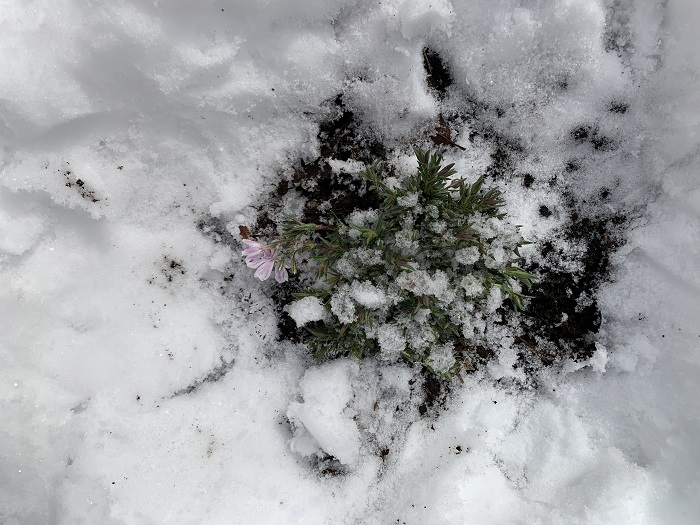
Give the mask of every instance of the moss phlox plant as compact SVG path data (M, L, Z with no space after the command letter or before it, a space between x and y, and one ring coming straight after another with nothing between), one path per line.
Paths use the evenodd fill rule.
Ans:
M378 209L356 210L343 220L335 218L327 224L308 223L288 216L279 237L268 245L249 240L246 252L248 265L258 269L256 276L266 278L274 273L278 281L287 281L287 269L309 285L295 294L296 301L287 307L288 313L305 332L304 341L319 360L339 355L372 356L388 361L404 360L423 365L436 374L450 376L463 365L458 358L468 348L477 346L485 334L488 316L494 316L500 308L520 309L535 276L518 267L519 249L525 244L518 227L509 222L503 210L503 199L498 189L485 189L483 176L471 184L455 175L454 164L442 166L442 156L415 149L418 164L416 172L402 180L385 176L385 166L378 162L367 166L360 176L368 181L370 191L375 192L379 203Z

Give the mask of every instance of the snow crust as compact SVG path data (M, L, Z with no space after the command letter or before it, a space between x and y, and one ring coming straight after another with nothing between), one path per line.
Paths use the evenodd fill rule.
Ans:
M700 411L699 385L700 207L700 6L691 0L647 1L567 0L538 3L480 0L395 0L381 3L350 0L168 2L9 0L2 3L0 69L0 364L0 523L64 523L387 524L541 523L592 524L696 524L700 515ZM524 147L516 168L544 182L557 172L581 198L592 201L606 187L612 211L638 210L627 244L614 256L615 278L601 289L604 320L600 345L591 362L542 371L535 390L511 388L516 356L509 340L487 370L456 384L439 418L419 416L412 371L404 366L344 359L316 366L300 346L278 340L272 283L254 282L228 239L255 216L255 206L297 159L318 156L318 122L330 115L325 103L342 91L344 103L394 151L395 166L412 166L406 140L434 126L440 107L426 86L420 50L427 44L447 59L455 80L445 103L458 109L467 99L508 110L484 115L490 126ZM543 204L557 211L562 197L538 181L527 194L516 184L502 185L509 216L528 240L548 239L564 252L581 248L550 235L566 218L556 211L545 219L537 212ZM479 139L470 142L467 124L452 134L468 151L448 154L461 174L488 166L492 149ZM571 129L590 124L615 140L616 150L596 153L569 139ZM327 454L339 460L338 472L322 474L316 466ZM379 304L379 296L358 288L347 299ZM402 343L387 335L382 349L397 353ZM439 277L420 285L439 295ZM627 105L624 113L609 111L612 102ZM358 167L350 161L336 166L352 173ZM354 254L349 267L372 254Z

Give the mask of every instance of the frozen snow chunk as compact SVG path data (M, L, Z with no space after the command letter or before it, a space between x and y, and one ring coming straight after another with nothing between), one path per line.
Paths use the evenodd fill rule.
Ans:
M362 162L353 160L343 161L335 159L330 158L326 160L334 172L339 172L343 173L356 174L362 172L366 166Z
M331 310L341 323L346 324L355 322L357 318L356 313L356 307L355 303L350 296L350 291L349 286L344 285L331 297Z
M507 232L506 231L507 221L491 217L481 222L474 223L474 229L478 231L484 239L493 239Z
M587 367L591 367L595 372L604 373L609 360L607 350L604 345L599 342L595 342L595 347L596 349L592 356L587 361L574 361L573 359L569 359L564 365L563 370L564 373L572 373Z
M414 208L418 203L418 193L410 193L410 194L398 198L397 203L401 206L408 208Z
M348 215L347 220L348 225L361 228L369 226L376 222L378 218L378 212L375 210L369 209L371 210L357 210Z
M419 251L420 245L417 241L413 239L413 231L406 229L401 230L395 234L395 241L396 245L399 249L403 255L412 255Z
M511 346L504 346L499 350L497 362L491 362L487 367L489 372L494 379L499 379L511 377L514 378L523 378L523 371L515 368L518 360L518 355L516 350Z
M381 250L377 250L361 248L359 248L353 251L354 256L363 266L373 266L377 265L382 264L383 260L382 255L383 255Z
M487 298L486 305L486 310L492 313L496 311L502 304L504 300L504 295L502 289L494 285L490 290Z
M459 263L463 265L472 265L478 261L480 256L479 249L474 246L457 250L455 253L455 260Z
M432 275L423 270L419 270L411 272L403 272L396 278L396 284L401 288L410 291L418 296L425 295L430 295L435 297L445 303L451 303L455 297L455 291L451 289L449 280L444 272L438 270Z
M439 217L439 209L434 205L430 204L425 207L425 211L428 217L432 218L433 219L438 219Z
M440 345L432 349L426 363L431 367L433 371L439 374L449 371L456 361L453 354L454 345L451 343Z
M427 288L427 283L430 278L429 274L423 270L418 270L411 272L403 272L396 278L396 284L401 288L417 294L425 293L422 291Z
M381 351L381 357L386 360L397 360L406 347L406 339L403 334L403 331L397 326L393 324L384 324L377 329L377 338Z
M413 350L421 352L431 346L435 341L435 334L431 326L427 324L414 324L409 326L408 324L406 332L408 343Z
M350 296L359 304L370 309L379 309L387 303L387 298L385 292L381 289L373 285L368 281L361 282L355 281L351 284L350 291Z
M293 302L286 307L286 310L289 315L294 321L299 328L311 322L323 320L326 315L326 311L322 303L318 297L309 296Z
M351 252L345 252L340 258L334 265L336 271L337 271L343 276L347 278L351 278L357 275L358 271L357 265L355 263L353 255Z
M401 187L401 183L396 177L390 176L392 177L387 177L384 181L385 185L390 189L395 190Z
M294 402L289 405L287 416L296 428L295 434L290 443L292 450L304 456L310 456L321 451L335 457L344 465L352 465L358 460L361 442L359 431L356 424L345 410L353 396L351 384L359 369L358 363L348 360L337 360L308 370L302 379L300 385L303 402Z
M465 319L462 326L462 332L464 337L468 340L472 339L479 336L483 336L486 328L486 321L480 316L475 315L475 316Z
M299 217L303 216L304 211L307 199L300 193L295 190L289 190L284 196L282 200L282 207L285 214L295 217Z
M605 372L606 366L608 362L608 354L607 350L603 344L599 342L595 342L595 351L589 360L590 365L594 371L601 373Z
M483 283L473 275L467 275L461 280L460 285L464 289L466 297L473 297L481 295L483 293L484 289Z
M438 234L442 234L446 231L447 225L444 221L437 221L429 224L429 226L430 230Z

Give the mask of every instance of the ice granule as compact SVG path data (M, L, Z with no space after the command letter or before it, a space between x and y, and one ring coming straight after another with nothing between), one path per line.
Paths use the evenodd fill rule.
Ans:
M357 210L348 215L347 220L348 225L358 227L365 227L370 225L377 221L378 217L378 211L371 209L369 210Z
M369 249L359 248L354 250L353 254L360 263L365 266L373 266L381 264L383 262L381 250L375 250Z
M491 313L496 311L502 304L504 299L503 295L503 291L498 286L493 286L490 290L487 298L486 305L486 310Z
M490 251L493 258L499 265L503 265L506 261L507 263L508 254L504 247L500 245L492 246Z
M471 265L475 263L479 260L480 255L478 247L472 246L455 251L455 260L459 263L465 265Z
M395 241L396 245L399 249L403 255L413 255L419 250L420 246L418 241L413 240L413 232L410 230L402 230L397 232L395 236Z
M295 322L298 327L301 327L310 322L323 320L326 315L326 311L319 298L310 296L293 302L286 307L286 310L289 315Z
M426 309L420 309L425 314L417 315L412 318L405 318L401 319L401 323L405 328L406 337L410 348L417 352L420 352L430 347L435 341L435 334L430 323L430 310Z
M412 349L418 352L426 350L435 342L436 338L432 329L427 326L416 326L410 328L407 333L409 344Z
M356 306L349 294L349 286L344 285L331 297L331 310L341 323L348 324L355 322L357 318L356 313Z
M300 193L295 190L289 190L284 196L282 200L283 211L285 214L297 217L302 215L307 199Z
M377 338L381 351L381 358L388 360L397 360L406 347L406 340L401 329L397 326L393 324L384 324L377 329Z
M473 275L467 275L461 280L460 285L464 289L466 297L473 297L481 295L483 293L484 289L483 283Z
M446 372L454 365L455 361L453 353L454 344L450 343L437 346L432 349L427 359L427 364L431 367L433 371L439 374Z
M345 253L341 257L334 265L335 270L343 276L349 279L355 277L359 272L360 267L376 266L383 263L382 251L363 248L358 248ZM354 232L360 233L356 230L351 230L351 233Z
M501 268L506 265L508 261L509 251L504 248L501 244L494 244L489 247L488 254L484 261L485 266L492 269L497 269Z
M358 282L360 281L354 281L350 287L350 296L359 304L370 309L378 309L387 304L387 298L385 292L381 289L375 286L368 281Z
M335 270L339 273L344 277L351 278L357 275L358 269L353 259L354 259L351 252L347 252L341 256L341 257L335 264Z
M518 280L510 278L508 278L508 283L513 291L520 293L522 292L522 284ZM561 322L563 322L567 319L563 319L565 320ZM566 316L566 314L563 315Z
M334 172L355 174L361 172L364 168L364 164L358 161L351 160L345 161L340 160L331 158L326 159L326 160Z
M501 219L497 219L492 217L487 219L480 224L476 223L475 228L480 232L483 237L487 239L491 239L495 238L504 231L504 221Z
M433 219L438 219L439 215L439 211L437 207L434 205L430 204L425 207L425 211L428 216Z
M439 270L432 275L423 270L419 270L412 272L403 272L396 278L396 284L403 289L410 291L416 295L430 295L436 297L442 302L449 303L453 301L455 297L455 292L450 288L450 284L446 274Z
M415 218L413 214L414 213L407 212L400 218L400 222L402 229L407 230L411 230L413 227L415 223Z
M431 230L432 231L438 234L442 234L446 230L447 224L443 221L438 221L434 222L432 222L429 226Z
M413 318L417 323L422 324L426 322L427 322L431 312L428 308L421 308L414 314Z
M415 207L418 203L418 199L419 197L417 193L412 193L398 198L397 202L399 206L410 208Z
M482 336L484 334L486 327L486 323L484 319L477 315L473 315L475 316L465 319L465 320L462 326L462 332L464 337L468 340L478 336Z

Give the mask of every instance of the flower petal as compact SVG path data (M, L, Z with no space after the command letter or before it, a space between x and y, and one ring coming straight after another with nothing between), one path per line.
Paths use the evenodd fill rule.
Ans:
M263 251L263 245L259 242L246 239L242 239L241 242L248 246L247 248L243 250L242 255L246 256L253 255L259 253Z
M260 252L256 254L248 255L245 261L247 266L251 268L256 268L260 266L267 261L272 261L271 254L267 251L263 251L265 252Z
M242 251L242 255L254 255L263 251L259 248L252 246Z
M277 267L275 270L275 279L278 283L282 283L287 281L288 279L288 273L286 269L287 268L282 267L282 268Z
M259 266L255 273L255 277L263 281L269 278L273 270L274 266L274 260L266 260L263 264Z

